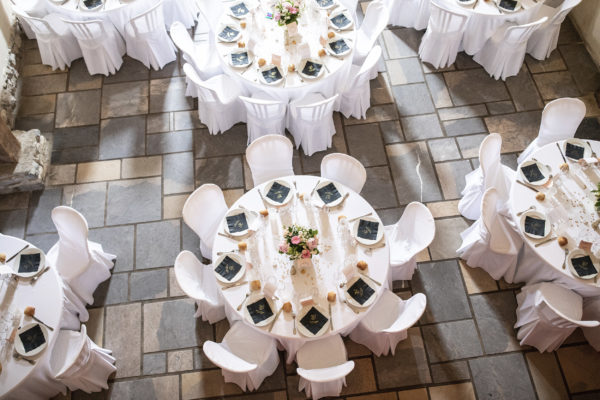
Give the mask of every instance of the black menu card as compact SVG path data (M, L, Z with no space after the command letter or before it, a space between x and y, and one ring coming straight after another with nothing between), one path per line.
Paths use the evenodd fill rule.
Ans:
M42 331L38 323L29 329L19 334L19 337L23 345L25 352L27 353L37 348L45 343L45 339Z
M311 307L307 314L299 322L310 331L315 336L327 322L328 318L325 316L314 307Z
M359 224L357 232L357 236L364 239L371 240L376 240L377 238L379 227L379 222L371 221L360 219Z
M534 235L542 237L545 235L545 226L546 222L544 219L536 218L530 216L526 216L525 219L524 226L525 232Z
M341 197L341 195L333 183L330 183L316 190L319 196L326 205L335 201Z
M235 233L244 231L248 229L248 225L245 213L242 213L234 215L228 216L226 218L228 229L230 233Z
M247 309L254 323L257 324L269 318L273 315L273 311L272 311L268 302L265 297L247 306Z
M347 44L344 39L340 39L329 43L329 45L332 50L335 54L339 54L344 53L349 50L349 46Z
M39 267L41 260L41 256L38 252L34 254L22 254L20 257L18 272L21 273L31 273L39 271Z
M566 156L572 159L578 160L584 157L584 147L574 144L566 142L565 154Z
M591 257L587 255L584 256L571 258L571 262L575 270L579 276L586 276L594 274L598 272L593 264Z
M277 182L274 182L271 187L266 196L267 197L272 200L279 203L283 203L283 201L287 198L289 191L290 193L290 188L281 184Z
M272 83L278 81L282 79L282 75L277 67L272 67L271 69L265 70L262 71L262 75L266 83Z
M362 305L375 293L374 289L369 286L362 278L359 278L347 291L350 296L357 302Z
M520 168L527 181L533 183L544 179L545 177L540 170L538 165L534 163Z
M215 269L217 273L229 281L230 281L237 275L240 270L242 266L234 260L227 255Z

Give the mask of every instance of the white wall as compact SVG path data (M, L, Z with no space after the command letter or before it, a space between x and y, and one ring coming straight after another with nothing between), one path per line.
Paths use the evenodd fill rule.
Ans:
M571 18L597 65L600 65L600 0L583 0L571 13Z
M14 17L12 13L9 0L0 0L0 79L4 78L4 72L8 62L8 55L10 43L11 27L14 21ZM1 88L2 83L0 83Z

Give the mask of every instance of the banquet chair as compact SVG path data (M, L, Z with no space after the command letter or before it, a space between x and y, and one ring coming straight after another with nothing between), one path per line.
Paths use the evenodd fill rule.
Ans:
M414 325L421 317L424 313L427 301L424 294L418 293L405 301L392 292L386 289L380 298L365 317L361 320L359 324L350 334L350 339L356 343L362 344L368 348L377 356L388 355L390 351L394 355L397 344L408 337L408 329Z
M48 251L48 257L54 260L58 272L61 277L77 296L88 304L94 304L93 294L100 283L110 278L116 255L104 252L102 245L88 240L88 225L84 216L74 209L66 206L58 206L52 210L51 217L59 235L59 241Z
M222 190L217 185L211 184L203 184L190 195L184 204L182 212L184 222L200 237L200 249L203 257L210 259L212 256L212 246L218 230L220 222L224 217L228 209Z
M355 367L354 361L347 361L347 353L342 337L338 334L321 339L309 341L302 346L296 354L298 367L296 371L300 377L299 384L299 391L305 390L306 396L316 400L325 397L332 396L337 397L341 393L343 386L346 386L346 377Z
M222 373L225 382L235 383L243 390L253 391L259 388L265 378L274 373L279 363L279 356L275 339L264 334L240 321L234 323L219 344L209 340L204 342L203 351L210 361L222 369Z
M225 13L225 7L222 1L206 0L196 0L199 8L200 13L204 19L208 24L211 31L216 32L222 15Z
M445 9L443 4L438 0L431 0L431 14L426 31L421 41L419 48L419 56L421 60L430 64L435 68L441 68L449 66L455 62L467 24L469 17L461 13Z
M582 318L585 320L600 320L600 296L595 296L597 297L585 298L583 300L583 313ZM585 327L582 329L585 337L588 342L596 351L600 352L600 327Z
M175 276L178 284L185 294L196 301L197 307L195 318L202 317L202 320L207 321L211 324L218 322L226 317L225 313L223 300L218 291L218 288L213 275L212 265L205 265L200 262L192 252L185 250L180 253L175 260L174 267Z
M556 49L561 25L570 11L582 1L580 0L564 0L562 4L557 9L544 4L539 5L540 9L538 16L546 16L549 20L533 33L527 43L527 53L536 59L543 60L549 57L552 51Z
M368 56L360 67L353 65L351 68L351 73L348 80L349 84L340 96L340 107L339 111L347 118L354 117L358 119L365 119L367 111L370 106L370 100L371 96L370 89L370 76L381 57L382 51L381 47L376 44L369 52Z
M522 346L527 345L533 346L541 352L551 352L557 349L573 332L577 328L596 328L600 326L600 322L593 320L581 320L583 312L581 296L564 287L550 283L546 282L523 287L517 297L517 321L514 328L519 328L517 338Z
M131 57L142 62L148 68L152 68L156 70L162 69L165 65L176 60L175 48L166 31L163 12L163 1L161 0L149 9L138 15L131 18L125 29L125 37L127 50L127 54Z
M301 146L305 154L309 156L318 151L323 151L332 146L332 136L336 133L333 118L333 111L338 94L328 98L318 93L310 93L301 99L290 102L288 107L287 126L295 141L297 148Z
M51 66L53 70L58 69L63 70L67 67L70 67L72 61L82 57L82 52L76 39L66 25L54 14L47 15L43 18L35 18L28 15L17 7L13 7L13 10L19 19L28 23L28 25L35 34L39 48L42 64Z
M427 207L421 203L417 202L411 202L406 207L400 219L395 225L385 226L387 241L390 246L390 268L389 283L391 288L393 280L410 280L412 277L417 266L416 258L417 254L427 248L434 239L436 230L433 216Z
M185 27L190 28L194 27L199 11L199 7L196 0L163 0L163 8L165 27L170 27L175 22L181 22Z
M459 202L458 207L459 212L466 218L473 220L479 218L481 214L481 201L484 191L491 187L496 188L499 197L506 201L508 200L511 185L515 175L515 171L508 167L501 164L501 155L502 137L496 133L492 133L485 138L482 142L479 149L479 167L465 176L466 184L461 193L462 197Z
M430 16L430 0L385 0L385 3L389 10L390 16L389 21L389 25L411 28L418 30L422 30L427 28L428 23Z
M523 240L519 234L505 203L493 187L486 190L481 201L481 215L476 222L461 233L462 243L456 254L461 258L466 261L467 265L473 268L479 267L486 271L493 279L498 280L503 277L506 282L510 283L514 281L516 271L519 260L519 253L523 245Z
M322 158L320 170L321 172L321 177L329 179L343 184L358 193L360 193L366 181L367 177L366 169L365 168L360 161L349 155L341 153L331 153Z
M71 31L76 38L81 48L84 60L87 68L90 75L101 74L106 76L116 73L120 68L123 62L122 58L126 51L125 43L116 29L112 24L99 20L71 21L62 19L69 27Z
M81 390L87 393L98 392L108 388L107 380L117 369L115 365L115 358L111 356L111 351L100 347L93 342L87 334L86 326L82 325L80 331L63 330L59 331L56 341L52 349L50 360L50 370L56 380L62 383L72 391ZM63 390L63 396L67 391Z
M249 97L239 96L240 99L244 105L246 110L246 115L248 138L248 145L258 138L265 135L272 134L285 135L285 120L287 105L280 101L257 97Z
M522 25L516 25L512 23L507 23L501 26L486 42L482 49L473 55L473 60L483 66L486 71L494 78L504 80L508 77L517 75L520 71L524 60L528 41L532 34L547 21L548 17L544 17L536 21Z
M355 42L353 59L352 63L356 65L362 65L378 38L387 25L390 17L388 8L385 5L382 0L375 0L370 2L366 10L363 21L356 33L356 38ZM370 78L374 78L372 74Z
M277 178L294 175L293 166L293 146L290 140L286 137L282 135L271 135L273 134L260 137L252 142L246 149L246 159L251 170L254 187L263 183Z
M548 103L543 110L540 127L538 135L518 157L518 162L521 163L528 159L536 150L550 143L573 138L586 113L586 107L584 102L576 98L559 98Z
M210 134L216 134L224 132L228 130L237 123L246 121L246 115L244 107L242 103L239 99L240 91L238 85L229 77L223 74L217 75L207 80L202 80L190 63L186 63L183 68L184 73L194 87L195 91L198 95L198 111L200 121L206 125Z

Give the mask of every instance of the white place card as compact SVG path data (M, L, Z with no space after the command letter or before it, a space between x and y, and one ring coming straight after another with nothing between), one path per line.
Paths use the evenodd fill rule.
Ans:
M308 43L301 43L297 48L300 59L305 59L310 57L310 47Z
M281 67L281 55L274 53L272 55L272 61L271 59L272 64L277 65L275 66Z

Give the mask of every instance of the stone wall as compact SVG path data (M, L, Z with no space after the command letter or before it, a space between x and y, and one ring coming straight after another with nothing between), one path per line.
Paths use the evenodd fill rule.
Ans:
M8 41L8 48L7 63L4 69L1 73L1 77L2 87L0 91L0 109L5 110L8 123L11 127L13 126L18 108L18 101L20 94L19 66L21 59L22 35L16 19L12 24Z

